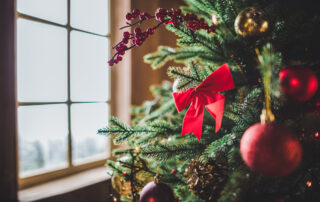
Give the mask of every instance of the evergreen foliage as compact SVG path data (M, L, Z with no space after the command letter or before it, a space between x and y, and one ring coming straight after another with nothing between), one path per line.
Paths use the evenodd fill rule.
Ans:
M210 23L212 14L216 14L219 20L218 26L215 34L209 34L203 31L192 31L182 24L175 27L168 24L167 29L179 37L176 48L160 46L157 51L145 56L145 61L155 68L163 67L168 61L172 60L185 67L168 67L168 75L179 81L177 89L182 90L197 86L211 73L221 65L227 63L232 73L236 88L222 93L226 98L222 127L216 135L214 131L214 120L209 113L205 113L204 118L202 139L199 143L191 134L180 137L185 110L181 113L177 113L172 96L172 86L165 81L161 86L152 86L152 91L156 100L146 102L141 106L135 106L132 110L133 119L132 126L127 126L119 120L113 117L107 127L99 130L98 134L112 136L115 144L127 143L130 149L120 149L112 151L118 158L117 163L109 160L108 165L117 173L128 172L130 176L142 171L152 175L159 174L163 180L171 185L180 201L203 201L188 190L186 180L182 174L190 161L198 157L205 159L215 158L216 162L227 163L229 171L229 178L221 193L220 197L213 200L222 202L243 201L275 201L280 198L286 201L320 201L320 147L319 140L312 135L320 129L320 124L319 116L310 115L310 105L314 102L315 98L306 103L291 103L280 93L278 76L280 70L287 66L294 65L307 65L319 75L319 62L318 48L320 44L320 15L312 0L258 0L254 1L244 0L186 0L187 6L182 7L182 11L195 14ZM264 77L271 73L271 83L270 88L273 111L277 122L285 124L291 128L299 135L303 133L305 138L300 141L304 149L304 159L297 171L287 177L276 179L265 178L253 172L243 163L239 151L239 144L241 137L246 129L255 123L259 122L261 111L264 107ZM258 37L246 38L237 35L234 30L234 21L240 11L251 6L260 7L268 17L270 28L266 34ZM171 169L177 169L177 175L171 174ZM139 179L131 178L135 183L140 184ZM312 187L305 186L308 181L312 182ZM255 53L261 51L261 56ZM134 155L135 162L131 161ZM271 72L266 69L271 67ZM122 160L127 156L127 161Z

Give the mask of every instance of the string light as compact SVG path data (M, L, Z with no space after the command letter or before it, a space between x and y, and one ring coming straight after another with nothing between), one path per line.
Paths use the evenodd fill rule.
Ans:
M311 181L307 181L306 183L307 187L311 187L312 186L312 182Z
M320 137L319 136L319 132L316 132L315 135L316 138Z
M142 149L141 148L140 146L136 146L135 148L136 152L138 152Z

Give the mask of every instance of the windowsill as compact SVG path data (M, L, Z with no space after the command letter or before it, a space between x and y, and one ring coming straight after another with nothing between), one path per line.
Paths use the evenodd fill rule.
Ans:
M25 189L19 191L18 196L20 202L27 202L40 200L46 198L71 192L76 190L108 180L111 177L107 173L107 167L99 167L85 171L60 179L52 181Z

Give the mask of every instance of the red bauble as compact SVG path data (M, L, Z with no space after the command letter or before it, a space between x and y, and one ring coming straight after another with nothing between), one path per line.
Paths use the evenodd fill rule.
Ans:
M174 202L175 200L173 192L171 188L166 184L161 182L157 183L153 182L149 182L142 190L140 196L140 202Z
M305 67L293 67L291 68L285 69L280 72L279 76L281 89L286 95L296 101L303 102L308 100L312 97L313 97L317 90L318 86L318 81L316 75L309 68Z
M278 177L287 175L294 171L299 165L302 157L302 149L300 144L298 140L294 137L292 133L288 128L270 123L263 124L257 123L247 129L242 137L240 144L240 149L242 158L249 168L258 173L265 176L272 177Z

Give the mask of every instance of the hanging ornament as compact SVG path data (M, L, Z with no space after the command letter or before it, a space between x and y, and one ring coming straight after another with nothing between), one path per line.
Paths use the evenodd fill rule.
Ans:
M114 174L113 175L111 179L113 189L120 195L130 195L131 193L131 185L130 181L126 181L125 176L126 175Z
M313 97L317 90L318 86L318 81L316 76L313 71L306 67L292 67L282 70L279 75L280 83L280 85L282 90L287 96L296 101L303 102L308 100Z
M191 161L185 171L184 175L188 184L188 188L196 195L202 199L206 201L217 201L222 190L228 178L228 172L227 167L219 163L217 163L215 159L211 159L208 161L197 159L192 161Z
M149 182L142 190L140 194L140 202L174 202L175 200L173 192L170 186L162 182L155 180L156 181Z
M293 172L299 165L302 157L302 149L300 144L289 129L283 126L278 125L271 123L267 123L263 124L257 123L247 129L242 137L240 144L240 150L242 158L249 168L258 173L265 176L274 177L284 176L289 174Z
M260 118L262 123L257 123L247 129L243 135L240 142L240 150L242 158L248 167L254 171L262 175L272 177L278 177L287 175L294 171L299 166L302 156L302 149L299 141L294 136L290 130L284 126L279 125L272 123L275 119L275 118L271 110L270 85L271 87L271 65L263 65L261 67L263 72L263 80L265 95L265 109L263 109ZM261 56L259 51L256 50L260 64L267 64Z
M241 36L244 37L260 36L268 30L269 26L269 24L263 11L262 10L255 7L248 7L241 11L236 18L234 25L236 33Z

